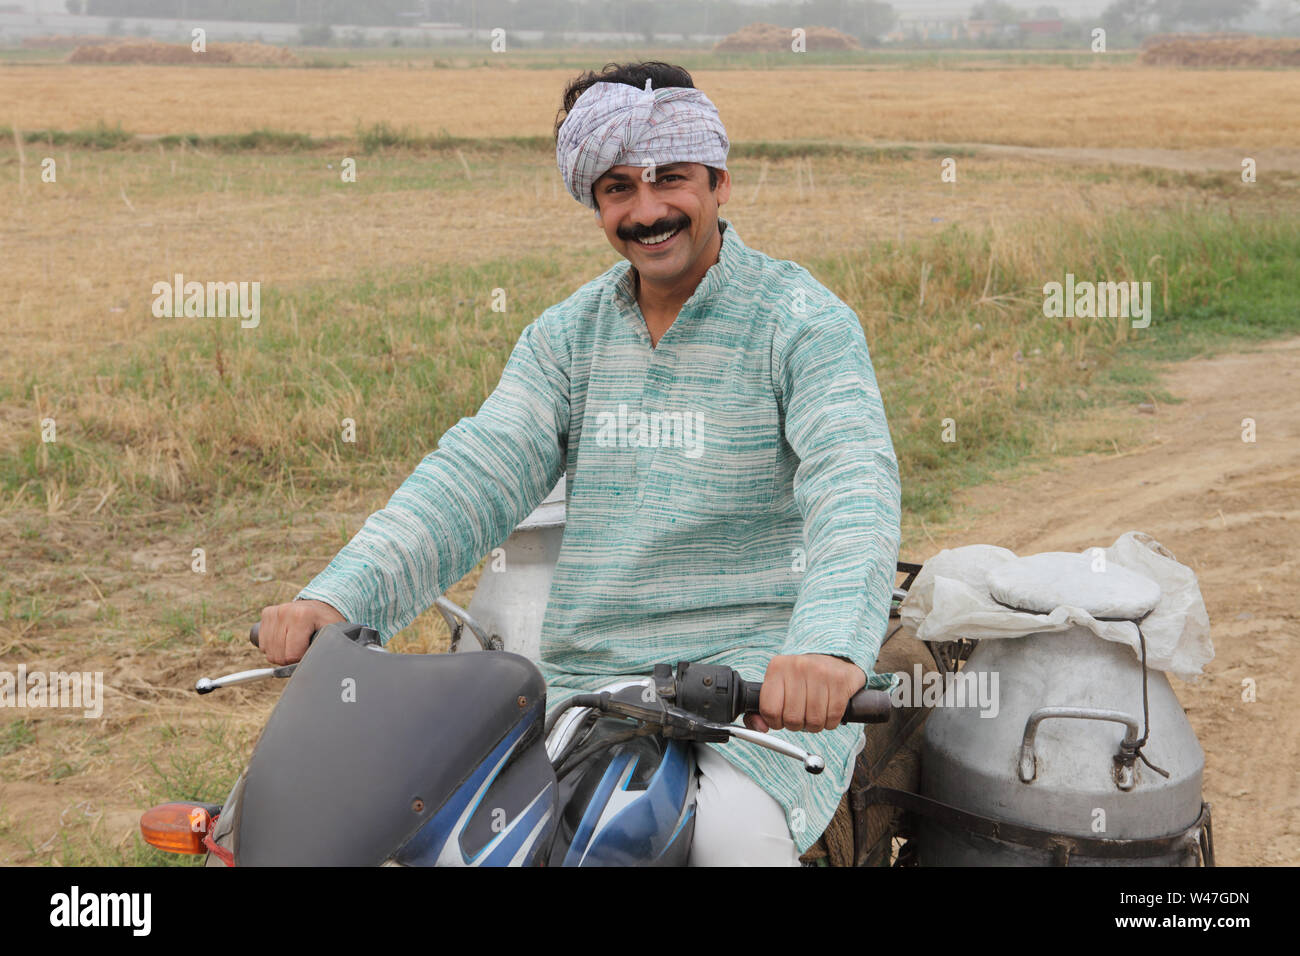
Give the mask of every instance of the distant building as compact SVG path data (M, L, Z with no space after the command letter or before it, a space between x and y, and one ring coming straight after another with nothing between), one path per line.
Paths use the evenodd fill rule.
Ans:
M964 21L958 16L928 15L900 15L898 19L898 28L894 35L913 40L953 40L961 38L964 34Z
M999 21L991 20L980 20L972 19L964 22L964 36L973 39L982 39L997 36L1002 33L1002 25Z
M1047 20L1021 21L1018 25L1021 33L1027 35L1059 35L1063 33L1064 24L1062 19L1050 19Z
M960 16L932 15L900 15L896 30L881 38L886 42L927 41L987 40L1002 37L1013 37L1025 32L1023 25L989 20L968 20ZM1029 23L1035 33L1058 34L1062 32L1062 21L1042 21L1043 24L1055 24L1055 29L1040 27L1038 20Z

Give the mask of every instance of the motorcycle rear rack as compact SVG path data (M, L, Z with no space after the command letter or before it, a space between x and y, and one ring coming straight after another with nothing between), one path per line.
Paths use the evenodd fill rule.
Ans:
M1194 823L1182 831L1162 837L1131 839L1103 839L1075 836L995 819L960 809L913 792L871 785L858 794L858 802L864 807L875 804L885 804L935 819L959 829L996 841L1050 852L1056 866L1068 866L1072 856L1082 856L1096 859L1133 860L1162 856L1181 847L1195 854L1200 866L1215 867L1213 847L1210 804L1202 802L1200 814Z

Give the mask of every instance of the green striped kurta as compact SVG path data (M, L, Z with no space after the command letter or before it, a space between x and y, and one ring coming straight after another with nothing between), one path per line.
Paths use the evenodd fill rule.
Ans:
M721 254L655 348L634 295L634 273L626 259L541 314L520 336L497 386L476 415L456 423L382 508L297 597L326 601L352 621L370 624L386 642L501 543L567 471L567 522L540 638L549 704L620 679L649 675L655 663L688 660L730 665L750 680L759 680L775 654L816 653L845 657L864 669L873 688L892 683L871 670L886 628L899 544L900 496L897 465L865 338L855 313L799 265L748 248L723 218ZM782 803L800 852L815 842L835 811L863 737L859 725L815 734L778 732L826 758L827 772L809 776L798 762L740 741L714 747Z

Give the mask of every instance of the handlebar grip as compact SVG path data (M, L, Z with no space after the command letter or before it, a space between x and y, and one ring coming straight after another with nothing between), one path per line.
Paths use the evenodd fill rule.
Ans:
M260 622L252 625L250 629L249 640L252 645L260 649ZM309 638L309 645L314 641L317 631L312 634Z
M843 718L843 722L866 723L884 723L889 721L893 708L892 699L888 691L863 689L850 699Z
M890 720L893 708L891 696L887 691L863 689L850 699L841 723L884 723ZM758 713L762 682L744 682L742 699L743 705L742 713Z

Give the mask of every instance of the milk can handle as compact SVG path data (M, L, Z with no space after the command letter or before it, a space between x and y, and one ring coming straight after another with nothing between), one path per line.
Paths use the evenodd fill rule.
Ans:
M1115 759L1115 777L1117 785L1121 790L1130 790L1134 784L1134 763L1139 732L1138 719L1124 712L1091 708L1043 707L1031 713L1025 725L1020 756L1019 775L1022 782L1029 783L1036 778L1036 755L1034 749L1034 740L1038 726L1043 720L1051 718L1067 718L1111 721L1124 724L1128 732Z
M457 651L463 628L467 628L478 641L483 650L501 650L504 644L496 634L489 635L483 626L478 622L465 610L452 602L443 595L434 601L434 606L446 621L451 635L450 652Z

